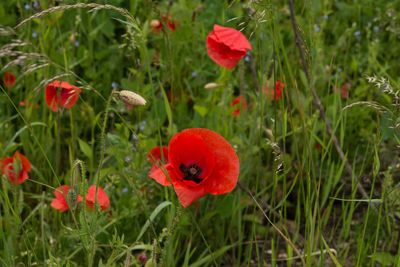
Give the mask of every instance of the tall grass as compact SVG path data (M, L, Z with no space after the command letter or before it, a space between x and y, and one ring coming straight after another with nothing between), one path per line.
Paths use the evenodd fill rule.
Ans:
M11 184L4 174L1 179L0 204L0 259L0 266L140 266L144 252L148 266L393 266L400 264L399 221L398 98L398 4L385 1L354 1L294 2L294 13L297 26L293 28L289 4L279 1L135 1L113 0L97 3L64 3L42 0L33 2L9 1L0 3L0 74L10 71L18 77L13 87L0 86L0 158L10 157L18 150L28 157L32 164L28 180L21 185ZM207 128L219 133L231 143L240 158L239 184L232 192L222 195L207 195L184 209L171 188L160 186L147 176L151 166L146 155L153 146L166 145L174 134L186 128ZM205 41L214 24L240 29L251 43L253 50L231 71L218 66L207 55ZM104 188L111 202L110 208L104 212L87 210L83 202L63 214L51 207L54 189L65 183L84 198L90 184ZM74 108L51 112L44 100L44 87L54 80L65 80L83 89ZM123 89L137 92L147 100L147 106L130 109L113 93ZM163 15L176 23L175 32L167 27L159 33L152 32L151 19L163 19ZM244 96L249 107L233 118L231 102L238 95ZM284 85L282 98L274 101L263 90L273 87L280 78ZM345 83L349 84L347 97L340 94ZM212 89L203 88L213 81L219 86ZM321 108L325 111L326 122L321 115ZM327 130L326 123L331 126L332 134Z

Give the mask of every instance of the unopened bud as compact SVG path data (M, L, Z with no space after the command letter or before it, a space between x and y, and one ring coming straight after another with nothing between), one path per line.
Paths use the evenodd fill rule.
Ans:
M153 19L152 21L151 19L150 25L152 28L156 28L160 26L161 22L157 19Z
M143 106L146 104L146 100L141 96L133 92L127 90L123 90L119 92L120 97L125 101L125 102L134 106Z
M209 83L204 86L205 89L213 89L219 86L218 85L218 84L213 82L211 83Z

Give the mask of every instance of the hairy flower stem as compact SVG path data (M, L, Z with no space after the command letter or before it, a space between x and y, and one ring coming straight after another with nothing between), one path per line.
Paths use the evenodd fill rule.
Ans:
M351 177L355 174L342 149L335 135L331 126L326 117L326 114L323 106L315 90L311 81L309 70L307 65L304 52L302 47L294 12L293 0L289 0L290 13L294 32L295 36L295 42L297 46L299 51L302 64L307 80L309 86L315 103L318 107L320 114L320 116L323 120L334 145L341 159L344 163L346 169ZM366 191L360 182L357 183L358 190L365 199L370 199ZM376 206L372 202L371 205Z
M101 132L100 139L100 157L98 166L95 178L95 183L96 187L94 205L95 208L92 216L91 229L95 225L97 220L96 210L96 203L98 203L97 198L98 188L100 180L100 172L102 168L104 159L105 149L105 134L110 104L114 94L114 90L113 89L107 101L104 117L104 120ZM93 262L96 250L95 245L95 236L93 236L92 239L91 248L91 252L89 256L89 267L93 266Z

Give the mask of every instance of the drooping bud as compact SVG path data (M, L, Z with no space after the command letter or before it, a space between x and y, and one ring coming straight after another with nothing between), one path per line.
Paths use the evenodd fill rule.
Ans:
M119 94L123 101L134 106L142 106L146 105L146 100L141 96L133 92L127 90L123 90L119 92Z

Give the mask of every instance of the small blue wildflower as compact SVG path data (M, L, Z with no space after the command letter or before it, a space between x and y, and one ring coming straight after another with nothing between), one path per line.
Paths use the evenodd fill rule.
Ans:
M264 37L264 35L262 33L259 35L260 39L263 39Z
M356 36L359 36L360 35L360 31L358 31L354 32L355 37Z
M249 56L245 56L244 60L246 61L244 62L250 62L250 57Z
M191 75L193 76L191 77L197 77L197 72L195 71L193 71Z
M34 8L38 8L38 6L37 2L34 2L33 5Z
M253 10L255 9L250 9L249 12L249 16L253 15L255 11Z
M79 47L79 41L75 41L74 45L76 46L74 47Z
M38 36L37 32L33 32L32 35L33 38L37 38Z
M20 67L23 67L24 63L25 62L22 62L18 64Z
M337 72L334 76L336 79L340 78L340 76Z
M111 85L112 89L113 88L117 87L117 83L116 82L112 82Z
M338 68L338 71L339 73L342 72L342 68Z
M125 158L125 162L129 163L131 160L132 159L128 156L126 157Z
M138 139L137 135L133 134L132 135L132 139L135 141L139 140Z
M141 130L143 131L145 128L146 123L147 125L146 121L142 121L140 127Z
M328 15L326 13L324 16L325 21L326 20L328 19Z
M105 184L104 189L106 189L110 186L108 184Z
M122 193L124 193L128 192L128 188L126 187L122 189Z
M318 32L320 31L320 26L318 25L315 26L315 31Z
M379 26L374 26L373 29L375 32L379 31Z
M383 86L383 87L387 87L388 85L386 82Z
M28 4L27 4L23 7L27 10L31 9L30 8L30 5Z

